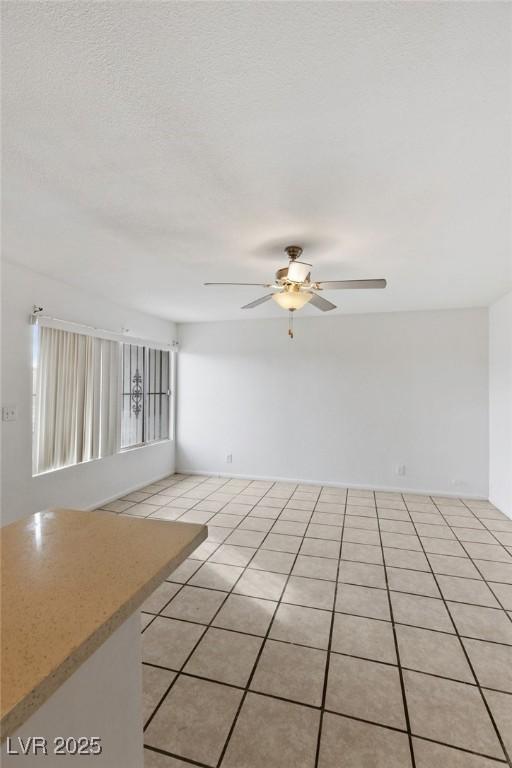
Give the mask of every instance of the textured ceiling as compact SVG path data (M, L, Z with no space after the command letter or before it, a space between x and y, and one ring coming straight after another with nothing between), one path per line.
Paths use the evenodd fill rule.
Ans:
M280 251L289 242L306 243L316 279L387 277L388 290L326 293L344 312L379 311L485 305L511 287L511 132L510 3L235 2L3 3L4 257L126 305L179 321L250 316L238 308L263 293L258 288L207 289L203 280L267 281L285 260ZM273 302L251 310L250 318L283 313Z

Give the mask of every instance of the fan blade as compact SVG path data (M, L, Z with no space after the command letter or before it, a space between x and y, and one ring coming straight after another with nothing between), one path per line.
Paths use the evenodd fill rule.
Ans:
M322 311L329 311L333 309L336 309L336 305L332 303L324 298L316 294L313 294L311 299L309 300L309 304L311 304Z
M387 284L386 279L365 279L361 280L353 280L331 281L322 281L320 282L316 281L316 284L327 289L370 289L385 288Z
M258 299L243 306L242 309L246 309L255 307L271 299L274 294L269 294L267 295L262 297Z
M266 287L270 287L271 284L251 283L225 282L227 283L219 282L207 282L202 285L207 286L225 286L229 285L240 286L251 286Z

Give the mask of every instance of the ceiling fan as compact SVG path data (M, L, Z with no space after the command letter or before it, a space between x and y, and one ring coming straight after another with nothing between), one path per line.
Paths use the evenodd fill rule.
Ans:
M311 281L311 264L306 263L299 260L303 250L300 246L290 245L284 249L289 258L289 266L278 269L273 283L205 283L204 286L221 285L257 286L274 289L272 292L243 306L242 309L251 309L273 298L281 308L288 310L291 313L309 303L324 312L335 309L336 305L317 293L324 290L351 289L370 289L385 288L387 284L386 279L373 279L330 281ZM293 332L290 324L289 334L293 339Z

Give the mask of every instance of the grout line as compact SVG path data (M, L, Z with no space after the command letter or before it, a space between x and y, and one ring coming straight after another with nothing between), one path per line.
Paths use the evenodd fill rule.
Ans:
M434 739L416 734L413 734L413 738L433 744L438 744L450 748L455 752L460 751L460 752L484 758L493 762L498 766L508 766L509 764L507 760L505 760L491 756L485 753L481 753L464 747L456 746L447 742L437 741Z
M403 676L403 671L400 658L400 653L395 623L393 608L389 586L388 577L384 552L384 546L382 540L382 533L380 527L380 520L378 521L381 550L384 566L384 574L386 586L386 590L393 634L394 644L397 662L404 713L407 729L412 768L415 768L416 763L411 730L411 726L408 708L408 704Z
M408 521L398 520L393 522L405 522L413 527L416 532L413 534L397 531L392 531L380 529L382 533L388 534L395 534L405 536L413 536L421 541L425 538L441 541L454 541L461 545L466 554L457 555L441 552L431 552L423 548L426 555L440 555L444 557L453 557L461 559L468 559L473 560L473 558L467 551L464 544L485 544L485 542L478 542L466 541L458 538L455 534L457 528L452 527L443 516L441 524L448 528L453 535L454 533L454 538L450 539L443 537L427 536L417 533L416 524L424 524L419 523L412 518ZM258 507L259 503L254 505L243 505L250 507L247 513L240 515L222 511L233 502L228 501L216 512L212 512L210 517L204 524L210 523L215 527L221 527L232 528L229 526L218 526L213 519L217 514L227 515L238 521L236 525L232 526L235 530L248 517L254 517L258 519L273 520L273 525L265 534L274 533L285 536L304 536L308 538L317 538L322 539L322 537L307 536L307 527L304 534L290 534L283 532L276 532L272 529L278 522L282 522L280 516L285 510L294 509L286 506L279 510L278 514L275 518L261 517L250 513ZM309 512L310 517L305 526L314 525L342 528L344 522L332 523L326 523L319 521L312 521L311 518L315 511L295 509L294 511L301 512ZM391 546L383 544L386 549L395 549L414 552L420 552L420 549L410 549L406 547ZM188 509L183 509L183 513L176 518L176 521L188 522L182 518L190 512L194 510L196 505ZM479 557L476 559L486 562L501 563L508 564L508 560L498 560ZM370 532L377 532L376 529L363 528L346 525L351 530L360 530ZM375 520L380 527L381 520L388 520L388 518L381 518L377 515L363 518ZM370 542L359 542L355 541L350 543L359 544L363 546L369 546L380 547L380 544L373 544ZM304 520L291 520L285 519L284 522L291 522L304 523ZM332 512L319 514L335 514L347 516L346 513ZM147 516L153 519L164 519L156 517L156 513L152 513ZM498 542L505 552L508 557L508 552L505 546ZM161 509L168 508L168 505L162 505ZM198 505L205 499L197 501ZM130 514L126 511L119 514ZM512 556L509 563L512 564ZM348 515L350 517L356 517L353 515ZM343 506L340 503L336 506ZM437 514L443 514L438 511Z
M209 625L207 625L188 655L178 671L178 673L170 685L164 697L159 702L147 721L144 726L144 731L145 731L154 717L163 702L180 676L181 671L183 670L207 632L209 627L226 602L231 592L227 592L224 598L213 615ZM232 587L233 589L245 571L244 569L235 581ZM173 598L172 599L160 610L162 610L171 602ZM178 590L177 594L182 590L185 584ZM160 616L163 618L172 618L170 617Z
M320 754L323 726L323 720L325 709L327 694L331 655L332 651L332 641L334 629L334 625L336 614L336 604L337 600L339 579L341 563L341 554L343 547L343 539L345 530L346 516L345 514L343 521L341 533L339 555L337 567L337 571L329 633L327 652L326 656L324 677L322 695L322 702L318 730L317 741L315 755L315 768L319 767ZM345 513L346 511L346 501L345 503Z
M504 755L510 765L510 759L503 739L495 721L493 714L487 701L484 695L478 678L476 674L472 663L464 644L455 621L450 611L448 603L443 594L438 582L437 576L434 572L433 575L440 593L445 607L453 626L461 648L471 671L473 675L482 700L485 708L487 711L501 747Z
M498 766L507 766L508 762L506 760L492 756L488 754L434 739L414 733L411 733L412 737L418 740L447 747L455 752L460 752L484 758L493 762ZM325 712L339 717L374 726L400 734L407 735L407 731L389 725L343 713L337 712L333 710L326 709ZM212 766L194 760L161 748L145 744L143 748L182 760L191 765L200 766L200 768L212 768ZM259 696L263 696L269 698L277 698L264 693L254 692ZM301 705L311 709L318 711L318 708L307 705ZM290 701L293 705L298 702ZM216 682L221 685L227 685L225 684ZM278 700L289 701L285 699ZM185 676L189 676L185 672Z
M243 597L265 601L271 603L275 603L280 602L284 605L309 609L326 613L330 613L330 609L320 608L314 606L297 603L290 603L283 601L278 601L271 598L257 597L251 595L234 592L225 592L226 596L235 595L233 596ZM395 620L396 626L403 626L449 636L454 637L457 633ZM147 615L151 615L153 619L158 617L190 624L209 627L211 623L207 623L184 618L165 615L161 613L153 614L143 612ZM334 612L340 615L347 615L379 622L390 623L390 620L364 614L355 614L340 610ZM470 635L461 635L462 638L481 642L491 645L495 645L510 648L512 645L504 642L484 639ZM218 626L212 624L213 627L245 635L257 637L263 637L263 635ZM326 649L290 641L280 640L279 642L305 647L315 648L319 650L324 650ZM343 584L347 584L351 586L360 586L366 589L375 589L381 592L386 590L373 587L366 587L363 585L354 585L348 582L338 582ZM197 589L201 589L213 591L225 591L207 587L195 587L194 585L186 584L184 586L190 586ZM149 624L142 631L143 634L150 625ZM169 601L170 603L178 593ZM402 594L411 594L409 593L399 593ZM419 596L414 594L411 596Z
M212 768L210 765L190 759L176 753L173 753L160 748L144 744L144 749L166 756L176 759L183 762L188 765L195 766L199 768Z
M405 551L422 553L424 557L427 556L427 560L430 571L417 571L420 573L426 572L432 574L436 584L439 587L437 576L440 575L433 571L432 566L428 559L428 555L435 555L439 554L445 557L451 557L458 560L469 560L475 567L480 576L482 581L488 586L489 582L485 578L464 545L463 540L458 538L457 533L457 527L466 527L471 528L470 521L474 519L481 523L481 521L475 513L463 502L464 507L461 506L461 510L464 509L465 513L469 512L468 519L468 525L462 526L454 526L450 525L449 518L451 516L445 516L442 511L435 502L431 501L430 502L435 510L435 514L439 515L440 517L439 523L422 523L422 520L413 519L407 507L407 503L404 501L405 510L400 510L408 515L408 520L390 518L379 515L378 494L373 497L377 499L377 504L371 508L375 510L375 514L371 516L352 514L347 513L347 507L350 506L350 496L346 492L344 495L344 502L341 502L337 497L336 504L338 508L344 505L344 514L339 512L339 510L331 514L343 515L343 519L341 523L331 523L312 521L312 518L315 513L319 511L317 507L320 502L328 503L330 502L325 502L325 494L323 497L322 495L323 488L315 488L316 501L312 510L294 510L303 513L302 518L308 516L308 522L305 523L306 529L303 534L291 534L276 532L281 536L292 536L296 538L300 538L301 542L296 553L287 553L293 556L293 564L288 574L279 574L286 577L284 585L279 598L277 601L272 600L269 598L258 598L256 599L265 600L275 603L275 610L264 637L263 637L259 652L255 661L252 667L252 670L246 686L240 689L244 691L238 710L232 724L221 754L219 766L227 749L244 701L246 697L252 680L254 675L266 642L267 641L278 610L281 604L286 605L282 599L287 585L292 575L295 576L292 572L299 556L310 557L324 557L321 555L315 555L305 554L301 552L302 547L306 539L319 541L324 541L325 539L319 538L308 536L308 528L311 523L320 526L325 525L329 526L333 525L339 528L341 527L341 533L340 550L342 546L345 530L361 530L370 531L374 529L370 528L360 528L357 526L349 525L348 522L354 522L352 518L357 517L368 519L376 520L379 534L381 554L384 554L384 549L389 549L397 551ZM276 483L267 488L256 504L244 504L247 508L247 513L240 515L232 515L236 523L227 535L225 539L229 538L232 532L238 530L246 530L249 532L250 529L240 529L239 527L241 523L249 517L253 517L255 519L259 519L258 515L251 514L256 507L261 506L265 506L265 498L268 494L268 498L273 498L283 503L283 507L273 507L277 512L276 517L270 518L260 518L272 520L271 528L267 531L258 531L264 535L261 543L255 547L247 547L254 550L254 551L252 556L245 566L240 566L242 569L237 579L226 593L225 597L216 612L206 626L205 630L195 645L178 672L175 678L157 705L157 706L146 723L146 727L155 715L157 710L170 691L173 685L181 674L188 675L192 677L197 677L183 671L186 664L207 632L207 629L213 626L213 622L224 604L231 594L240 594L232 592L238 582L247 571L257 573L261 569L255 569L250 567L251 563L256 555L257 552L262 551L282 551L264 548L264 545L270 533L277 533L273 530L277 522L281 521L281 515L286 512L293 509L293 507L289 507L287 506L299 486L294 486L294 490L289 490L289 494L286 499L280 497L272 496L271 492L275 487ZM421 674L436 678L448 680L452 680L459 683L469 685L474 688L478 687L483 700L502 746L503 747L501 736L493 718L482 691L482 687L486 690L498 690L481 686L475 674L462 642L462 637L459 633L449 610L446 599L440 589L440 596L431 599L442 599L445 605L455 630L455 634L458 638L468 661L471 670L476 680L476 685L467 681L463 681L455 680L431 673L418 670L411 670ZM427 553L424 545L423 538L437 539L442 540L442 539L451 541L456 540L461 546L464 551L465 555L444 555L444 553ZM397 534L407 536L411 536L415 535L418 542L421 548L420 550L410 550L400 547L385 547L382 540L382 533ZM387 567L397 568L399 570L410 570L412 569L401 566L388 566L384 563L383 567L386 580L386 587L392 620L391 622L393 629L395 640L395 647L397 654L397 659L402 688L402 693L405 698L405 690L403 686L402 673L402 669L407 670L411 669L400 664L399 652L395 630L395 623L392 611L391 594L393 591L397 592L401 592L401 590L390 590L387 579ZM416 527L416 525L437 525L437 524L445 526L455 538L453 539L447 539L444 537L428 536L424 533L420 536ZM329 644L326 656L326 668L324 680L324 693L322 703L324 706L325 702L325 695L327 688L328 666L329 654L334 653L331 649L333 624L336 613L343 614L343 612L337 612L335 609L335 602L333 602L333 606L331 610L331 622L329 640ZM206 562L221 565L232 565L229 563L216 563L210 560L211 557L218 552L219 548L224 545L237 547L239 546L243 547L246 545L231 545L226 543L226 540L219 542L211 542L216 544L212 551L204 561L197 561L199 564L196 572L189 577L191 580ZM407 533L402 531L393 531L385 530L380 524L384 522L387 527L390 523L392 527L394 523L405 523L413 528L416 534ZM158 614L154 615L150 622L143 631L145 631L153 622L157 615L163 618L174 618L162 616L161 610L162 612L182 590L184 586L190 586L195 587L195 585L191 585L188 581L180 585L176 593L160 610ZM411 746L411 752L413 762L414 760L414 755L412 749L412 735L416 738L435 743L443 744L443 742L439 742L434 739L418 736L416 734L412 734L410 727L407 710L406 711L406 718L408 729L408 733ZM479 755L493 760L498 764L504 764L504 761L499 759L466 749L462 747L457 747L452 744L446 744L447 747L471 754ZM261 692L256 692L254 693L272 698L290 702L299 705L309 707L318 711L319 707L318 707L300 702ZM227 506L232 503L244 503L239 496L239 492L232 495L230 500L225 502L220 508L218 512L213 513L209 519L210 520L218 514ZM364 564L364 561L353 561L345 560L340 552L337 558L324 558L324 559L332 562L338 560L337 566L338 568L338 576L339 578L341 565L344 562L358 562ZM318 762L319 748L321 737L321 726L323 714L323 711L331 711L325 709L325 706L320 707L320 721L318 735L316 760ZM335 589L335 597L336 597L339 583L346 583L327 579L320 579L316 576L302 576L299 578L311 578L328 583L334 583ZM504 612L508 617L508 615L503 607L480 606L472 603L460 603L460 601L451 601L461 604L479 608L479 607L490 608ZM179 519L197 505L199 505L208 498L208 496L202 499L198 499L191 508L187 510L183 509L183 513L176 519ZM476 640L487 643L507 647L511 647L505 643L501 643L480 638L473 638ZM203 766L203 764L183 757L179 755L173 755L176 757L192 765ZM350 542L347 538L347 542L360 546L367 547L377 547L379 546L363 542ZM252 635L252 633L246 633L231 629L219 628L225 631L237 632L240 634L245 634L249 636L262 637L259 635ZM355 656L352 658L361 658L374 663L390 664L386 662L378 662L374 659L365 659L365 657L359 657ZM254 489L254 494L247 494L251 496L259 496L263 489L257 488ZM449 634L454 637L453 633L446 633L439 630L431 630L430 628L420 627L426 631L433 631L440 632L443 634ZM389 728L392 730L399 730L390 726L386 726L380 723L371 723L380 727ZM282 640L275 640L278 642L301 646L301 644ZM388 510L392 511L392 507L385 507L380 510L385 514L389 514ZM154 751L161 752L164 754L172 754L158 748L154 748L148 747ZM454 574L445 574L454 578L464 578L470 581L470 577L455 576ZM358 718L340 713L332 713L335 714L340 715L356 720L360 719ZM183 619L176 618L177 621L184 621L192 624L196 624L196 622ZM244 485L242 490L251 490L250 483ZM302 606L312 610L326 610L321 608L314 608L311 606ZM220 492L218 486L212 490L211 495ZM207 482L208 478L204 477L195 487L203 483ZM198 587L204 589L211 589L214 591L225 591L223 590L217 590L213 587ZM482 523L482 525L489 534L493 532ZM230 685L216 680L212 680L210 681L219 684ZM297 521L289 520L288 522L304 523L304 519ZM366 587L366 585L356 585L371 589L381 589L376 587ZM490 560L485 562L501 563L504 561ZM491 583L501 584L502 583L506 584L508 582L498 582L493 580ZM507 553L509 552L504 545L498 542ZM146 662L150 666L160 667L160 666ZM297 501L306 501L309 499L297 499ZM252 598L256 597L253 595L247 595L246 597ZM229 479L226 479L226 482L221 487L229 483ZM418 514L417 512L413 512L415 519ZM204 678L197 676L200 679L210 680L209 678ZM406 699L404 699L404 707L406 710ZM326 539L329 541L338 541L335 539ZM172 573L168 580L168 581L172 581ZM351 656L351 654L341 654L339 655ZM485 543L483 542L466 542L469 543ZM501 601L497 598L497 602L501 605ZM215 520L210 524L215 526ZM485 558L476 558L479 560L485 560ZM373 617L367 617L376 620L380 620ZM510 693L503 691L496 691L502 693ZM454 515L457 517L461 517L464 515ZM368 563L368 565L375 565L375 563ZM404 593L414 595L416 593ZM364 722L372 722L370 721L360 720ZM420 595L420 597L430 597L426 596ZM366 505L369 509L371 505ZM194 558L192 557L188 559L194 560ZM413 568L412 570L415 571L418 569ZM292 485L287 487L291 489ZM229 512L225 512L224 514L229 514ZM312 646L303 646L306 647L314 647ZM277 487L281 484L277 483ZM238 686L230 686L235 688ZM407 626L414 626L412 625L404 625ZM507 754L504 749L504 754ZM151 503L148 500L147 503ZM475 528L474 530L480 530ZM239 596L244 597L244 595Z
M142 662L143 666L151 667L198 679L223 685L239 690L245 690L244 686L231 683L188 671L178 671L170 667L152 662ZM460 684L469 686L473 689L477 688L476 682L454 678L411 667L401 665L403 670L442 680L446 680ZM291 703L297 704L317 710L321 709L323 705L314 705L302 700L290 698L260 690L251 689L252 692ZM387 662L373 658L344 652L331 650L330 654L366 661L376 664L397 668L398 664ZM303 644L272 638L268 638L274 643L296 647L327 652L325 648L320 648L316 646L307 646ZM264 636L213 626L212 628L263 640ZM483 690L511 696L512 691L495 688L488 686L482 686ZM328 711L335 712L324 707Z
M278 600L276 601L276 605L259 650L253 665L248 679L238 708L232 723L218 761L216 766L220 766L226 752L233 733L237 723L242 708L248 693L252 680L265 646L268 639L277 613L281 604L281 599L284 594L291 575L291 570L286 578ZM292 570L298 556L298 551L296 552L292 566Z
M498 596L494 592L491 587L491 591L495 598L501 607L505 612L509 619L512 623L512 618L507 615L506 610L502 602ZM474 563L475 567L489 588L488 583L480 569L478 565ZM497 544L504 550L507 555L509 554L505 546L497 539L496 540ZM473 559L463 542L460 542L468 556ZM484 526L489 533L492 533L485 525ZM501 561L491 561L494 562L503 562ZM477 558L478 560L482 560L482 558ZM489 546L495 546L494 544Z
M211 556L205 561L196 560L202 564L209 563L216 565L225 565L233 567L241 567L250 571L271 573L277 575L285 575L291 572L273 570L270 568L256 568L251 565L257 553L263 551L257 548L253 555L246 565L238 563L231 563L215 560L211 560ZM507 611L500 606L465 601L452 598L448 598L450 602L474 607L487 608L499 611ZM425 597L431 599L441 599L440 595L432 595L419 592L410 592L404 589L390 588L390 591L420 597ZM329 583L335 583L337 579L329 579L316 575L310 575L291 573L295 578L306 578ZM338 581L346 584L385 591L386 587L382 587L372 586L344 580L338 579ZM329 558L319 555L309 555L302 553L299 549L298 556L308 558L317 558L331 562L335 562L335 558ZM361 561L353 561L340 559L339 563L350 562L356 562L366 565L375 565L372 563L365 563ZM281 554L288 554L293 555L296 553L282 552L281 550L262 550L268 552L277 552ZM456 579L463 578L469 581L474 580L467 577L463 577L448 575L448 577ZM209 589L209 587L198 586L191 584L186 585L201 589ZM166 581L169 583L180 583L174 582L169 577ZM218 553L219 546L212 553L212 555ZM236 547L245 548L245 546L237 545L228 545ZM419 573L425 573L430 576L429 572L423 571L416 571ZM151 611L146 611L142 608L141 610L146 613L154 613ZM483 579L475 580L476 581L486 581ZM347 613L344 611L337 611L340 613ZM403 567L401 570L410 570ZM245 595L251 598L252 595ZM272 599L270 598L259 598L262 599ZM436 574L439 575L446 575L448 574ZM224 591L219 588L218 591ZM187 559L195 559L191 557ZM193 578L194 574L189 578ZM168 602L174 598L172 597Z
M145 725L144 730L148 727L151 721L154 717L157 711L160 707L163 701L166 697L176 682L180 675L186 665L207 631L227 600L230 594L233 594L233 590L238 582L242 577L247 569L246 565L233 584L228 592L227 591L225 597L207 626L206 627L205 632L203 632L187 657L184 662L175 678L171 683L164 697L160 700L158 704L147 721ZM267 633L261 645L259 653L255 661L253 669L253 674L264 646L265 640L269 633L273 622L274 617L281 599L280 597L277 603L276 608L271 621L268 628ZM234 723L237 719L241 707L247 691L246 691L243 697L236 715L235 720L232 725L233 730ZM181 590L185 585L181 585L181 587L176 594L166 604L161 610L163 610ZM220 542L218 546L214 549L207 559L208 560L211 555L215 553L223 542ZM288 575L283 588L281 595L283 594L289 579L290 575ZM240 522L248 516L249 512L244 516L240 516ZM224 747L224 752L227 746L231 734L231 730L228 739ZM154 620L154 619L144 628L144 632ZM197 569L196 574L202 566L202 565ZM224 591L222 590L215 590L213 587L212 590L217 591ZM172 618L170 617L160 616L163 618ZM295 561L297 557L298 553L295 556ZM203 564L208 561L203 561L202 564ZM249 681L247 685L251 684L249 679ZM193 584L188 586L194 586ZM187 623L193 623L192 621ZM161 615L160 613L156 615ZM252 674L251 677L252 680ZM222 754L221 757L222 760Z

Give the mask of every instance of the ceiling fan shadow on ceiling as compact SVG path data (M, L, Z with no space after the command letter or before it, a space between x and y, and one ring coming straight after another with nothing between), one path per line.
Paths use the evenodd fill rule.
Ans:
M388 282L384 279L341 280L331 281L311 281L311 264L299 260L304 250L299 246L291 245L284 249L289 258L288 266L278 269L273 283L239 283L235 282L223 283L206 282L204 286L258 286L272 289L272 293L267 294L243 306L242 309L251 309L272 299L282 308L289 311L289 326L288 335L293 339L293 312L300 309L308 303L323 312L336 309L336 305L321 296L319 292L326 290L367 289L381 289L386 287Z

